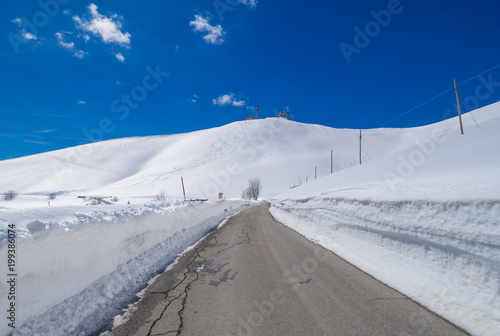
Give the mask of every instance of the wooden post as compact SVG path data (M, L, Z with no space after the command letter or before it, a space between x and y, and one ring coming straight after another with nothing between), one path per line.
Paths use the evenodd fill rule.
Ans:
M182 186L183 190L184 197L184 201L186 201L186 195L184 186L183 177L181 177Z
M360 144L359 151L359 161L361 166L362 162L362 131L360 128L360 139L359 146Z
M464 133L462 121L461 112L460 103L459 99L457 83L455 78L454 77L454 82L456 94L457 104L459 119L461 132L462 136Z
M333 150L331 150L331 174L333 174Z

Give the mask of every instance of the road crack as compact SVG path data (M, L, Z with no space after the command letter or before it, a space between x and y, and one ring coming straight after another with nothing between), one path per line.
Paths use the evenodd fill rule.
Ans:
M373 301L377 301L394 300L408 300L408 298L373 298L369 300L370 302Z
M192 284L199 279L199 275L196 271L197 267L206 261L206 259L200 255L204 248L200 250L196 249L196 255L192 258L191 262L186 265L186 269L181 280L177 284L167 291L163 293L156 292L156 294L161 294L165 295L165 300L168 302L159 317L153 322L147 335L150 336L156 336L173 334L180 335L183 327L183 314L189 290ZM172 324L176 324L177 329L172 330L170 327L168 332L160 332L153 330L157 327L160 328L160 323L168 323ZM177 315L177 322L169 321L169 317ZM175 291L180 291L180 293L173 296L170 294ZM179 301L180 301L180 308L173 305Z
M181 278L173 287L164 292L151 292L150 294L164 295L167 302L160 315L152 323L149 329L147 336L181 335L184 325L184 319L183 314L185 309L189 291L194 283L200 279L200 272L207 263L208 260L212 261L217 260L235 252L240 248L251 243L251 239L248 231L255 230L252 226L247 225L242 228L240 242L233 244L224 244L218 240L219 233L214 234L210 242L201 248L197 248L195 254L186 266ZM211 259L202 255L206 249L211 248L224 247L215 254L215 258ZM227 270L221 281L233 280L237 273L230 275Z

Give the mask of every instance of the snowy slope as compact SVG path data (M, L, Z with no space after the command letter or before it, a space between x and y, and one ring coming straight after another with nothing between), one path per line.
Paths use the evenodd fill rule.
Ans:
M5 232L8 224L16 224L22 271L19 281L25 287L19 323L27 321L21 335L43 334L49 331L51 335L79 335L90 330L89 322L103 326L98 313L106 307L108 314L133 296L146 280L137 273L151 275L177 254L229 215L227 207L239 208L243 202L215 202L219 191L228 199L239 197L249 178L259 177L263 185L263 198L272 199L274 215L291 227L331 249L375 276L477 334L486 334L500 321L498 272L500 160L497 148L500 141L500 107L499 103L473 112L480 130L469 113L464 116L466 136L459 135L456 118L419 128L362 130L361 167L359 163L360 131L311 125L280 119L271 119L237 122L217 128L177 135L117 139L0 162L0 192L13 189L20 195L12 201L0 200L0 254L6 255ZM187 198L205 197L212 200L198 211L198 207L184 207L180 176L185 180ZM77 196L118 197L112 205L93 206ZM468 291L459 299L441 294L456 291L467 285ZM168 203L151 202L162 189L168 196ZM334 174L330 175L330 150L334 152ZM109 256L110 262L94 268L104 256ZM85 265L83 275L71 265ZM145 265L135 273L130 267L138 264ZM92 252L79 253L86 246L92 246ZM47 197L49 193L58 193L54 200ZM86 307L85 312L74 313L81 306ZM143 238L155 231L153 240ZM319 179L314 182L315 166Z
M468 119L463 137L458 131L456 119L420 128L420 134L431 134L427 139L420 138L414 145L387 155L382 159L325 177L274 197L272 212L277 219L344 258L348 261L475 335L498 335L500 331L500 154L500 106L496 104L474 112L479 128ZM408 322L420 327L422 332L429 332L432 324L418 316L410 316Z
M185 179L188 197L201 197L216 198L219 191L224 193L229 198L238 197L248 178L259 176L264 184L264 196L268 197L288 189L290 185L298 184L299 174L303 183L314 178L314 167L318 165L318 177L330 173L330 150L335 150L335 172L359 164L359 130L335 129L317 125L309 125L275 118L263 120L237 122L213 129L178 135L117 139L0 162L0 191L12 189L34 205L47 206L46 194L54 192L65 192L63 196L55 200L51 205L66 205L78 195L116 195L123 200L142 196L149 197L163 190L173 199L182 199L181 176ZM415 138L425 138L429 136L429 128L389 129L363 131L362 161L366 162L378 159L388 154L412 146ZM13 201L7 207L15 207L17 202Z
M47 194L57 192L65 193L51 202L52 205L76 205L75 196L82 195L118 196L123 202L139 197L150 197L163 190L173 199L183 199L180 177L184 177L189 198L206 197L215 199L220 191L228 198L239 197L249 178L260 177L264 186L264 197L270 197L284 191L294 184L304 183L314 179L314 167L318 166L318 177L330 174L330 150L334 150L336 172L359 164L359 130L336 129L317 125L309 125L281 119L273 119L237 122L213 129L178 135L118 139L96 143L10 160L0 161L0 191L15 190L24 201L36 206L47 206ZM448 141L459 136L451 127L458 123L453 119L438 124L412 129L384 129L364 130L362 141L362 161L366 163L414 146L415 141L431 139L437 127L443 130ZM492 107L481 112L474 112L478 122L486 125L496 114ZM26 207L26 203L14 201L0 206L10 207ZM465 115L466 128L476 131L472 119Z
M407 141L401 141L402 136L394 136L395 130L379 130L387 135L393 133L392 142L406 143L400 150L390 151L380 159L339 172L320 181L301 186L300 190L290 190L279 197L299 197L317 195L319 191L323 195L376 199L423 199L446 200L492 199L500 197L500 154L498 147L500 140L500 103L473 112L480 128L469 118L465 119L466 135L460 135L457 118L424 127L405 130Z

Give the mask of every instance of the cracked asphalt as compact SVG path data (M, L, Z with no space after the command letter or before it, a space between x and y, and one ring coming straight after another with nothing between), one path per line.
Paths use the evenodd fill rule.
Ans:
M173 268L159 276L146 292L127 323L112 330L110 334L114 336L205 335L227 336L232 335L368 335L372 336L381 335L469 335L463 331L394 290L376 280L332 253L314 244L292 230L275 221L270 214L267 205L247 210L231 218L223 228L210 234L192 250L186 253Z

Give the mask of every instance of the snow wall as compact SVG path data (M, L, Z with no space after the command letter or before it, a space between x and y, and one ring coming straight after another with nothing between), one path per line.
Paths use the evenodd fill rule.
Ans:
M369 274L466 330L476 335L497 335L500 328L500 228L498 220L500 216L500 201L452 201L448 202L426 201L382 201L326 197L310 197L302 199L290 199L274 200L271 212L276 219L308 238L325 247ZM410 316L408 322L420 326L423 332L430 332L431 324L420 316Z
M219 225L228 216L258 204L241 201L219 201L202 204L193 204L175 209L168 213L153 213L117 221L103 220L79 224L70 229L64 226L52 225L50 229L45 228L32 232L32 238L17 240L16 329L2 327L0 335L79 335L90 335L122 312L123 305L137 300L136 294L147 286L148 281L167 267L181 253ZM7 307L8 286L1 285L0 292L3 307ZM0 255L7 255L7 245L5 239L0 249ZM7 280L2 278L1 282L5 284ZM8 265L2 265L4 271Z

